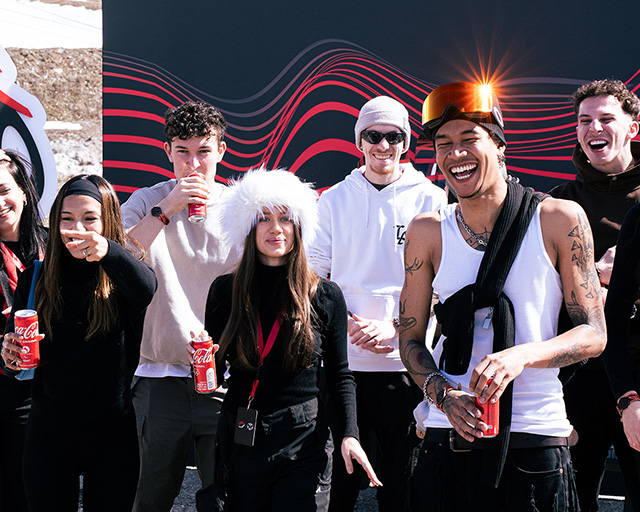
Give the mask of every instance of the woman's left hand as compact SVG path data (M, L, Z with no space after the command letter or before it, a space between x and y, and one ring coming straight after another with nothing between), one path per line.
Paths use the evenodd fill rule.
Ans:
M69 240L64 244L74 258L79 259L85 259L90 262L95 262L99 261L107 254L109 246L106 238L94 231L83 231L67 230L61 229L60 233L63 239Z
M369 461L367 456L357 439L353 437L345 437L342 442L341 448L341 452L345 462L346 469L349 474L353 474L353 466L352 459L355 459L363 468L367 474L371 482L375 486L382 486L383 484L378 478L372 466Z

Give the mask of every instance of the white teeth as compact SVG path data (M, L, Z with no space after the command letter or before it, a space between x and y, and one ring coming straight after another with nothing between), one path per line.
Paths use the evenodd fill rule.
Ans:
M469 163L471 164L466 164L458 166L451 167L450 170L453 174L457 174L472 170L476 168L476 164L473 164Z
M607 144L608 143L606 140L600 139L595 139L597 140L592 140L587 143L591 146L603 146Z

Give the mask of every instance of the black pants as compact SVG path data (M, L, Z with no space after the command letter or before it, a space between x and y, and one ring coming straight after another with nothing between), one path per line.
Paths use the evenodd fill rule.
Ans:
M413 410L422 399L422 393L405 372L353 372L357 384L356 395L358 422L361 444L374 464L375 472L384 485L377 490L378 507L381 512L404 511L407 481L415 464L419 440L415 434ZM354 463L354 471L350 476L346 471L344 461L340 455L340 447L336 445L331 492L330 512L352 512L366 474L359 464Z
M260 418L254 447L233 444L233 431L235 424L235 414L223 410L220 417L218 432L218 441L221 445L219 461L225 466L226 488L228 494L226 511L233 512L326 512L328 507L331 466L332 441L324 413L319 410L319 401L315 399Z
M24 440L27 420L31 405L31 381L23 381L0 375L0 512L22 512L27 510L27 505L22 476L22 461Z
M411 479L410 490L410 512L579 512L569 451L567 447L556 447L509 449L504 470L498 489L480 484L483 460L483 449L463 453L451 452L447 442L425 441L422 445L419 460Z
M598 496L604 473L604 467L610 445L613 444L627 490L627 498L636 511L640 512L640 466L637 465L638 453L629 446L620 418L615 407L616 403L604 370L584 368L578 370L574 376L564 387L566 409L568 418L578 433L579 441L570 451L576 475L576 481L580 505L582 512L590 512L598 510Z
M55 415L38 413L33 409L27 425L23 465L25 485L30 512L74 512L78 511L79 485L79 476L83 474L83 511L88 512L130 512L133 504L139 471L139 459L135 418L135 414L107 416L100 418L78 418L61 412Z

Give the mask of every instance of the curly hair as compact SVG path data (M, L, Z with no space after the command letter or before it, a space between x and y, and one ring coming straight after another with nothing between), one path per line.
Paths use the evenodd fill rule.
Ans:
M585 99L590 97L605 96L614 96L620 103L623 111L629 115L636 122L640 113L640 101L634 93L628 90L624 83L619 80L604 79L594 81L583 85L573 93L574 110L578 115L580 103Z
M183 139L216 135L219 144L223 141L226 131L227 124L221 112L213 106L203 102L195 102L189 101L168 110L165 114L165 123L164 132L170 146L174 138Z

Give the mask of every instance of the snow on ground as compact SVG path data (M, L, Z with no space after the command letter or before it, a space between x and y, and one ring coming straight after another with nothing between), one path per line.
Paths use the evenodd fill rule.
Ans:
M41 2L24 0L0 0L0 44L5 48L102 48L102 10L91 10L81 6L83 2L78 2L79 6L67 5L46 4Z

